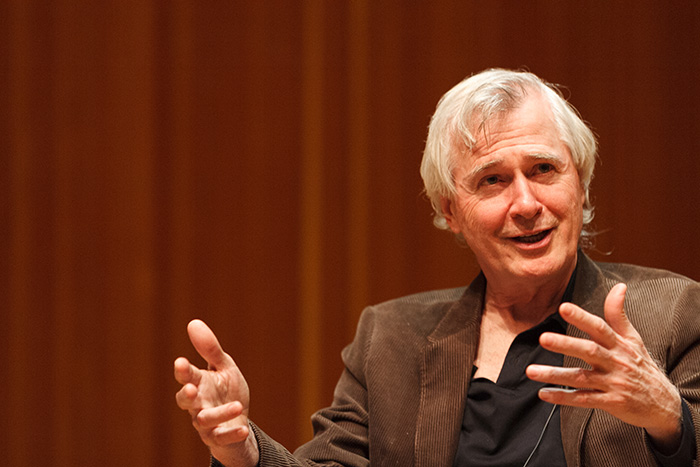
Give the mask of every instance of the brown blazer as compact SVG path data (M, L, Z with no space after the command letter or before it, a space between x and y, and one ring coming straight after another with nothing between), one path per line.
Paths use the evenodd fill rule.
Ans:
M292 455L252 424L260 446L262 466L298 465L331 465L372 466L451 466L456 452L473 361L475 356L486 280L480 274L469 287L417 294L370 307L363 312L354 341L341 353L346 367L337 385L332 406L315 413L312 419L316 436ZM596 263L580 252L572 301L592 313L603 317L603 304L608 291L619 281L628 285L625 308L630 320L643 338L649 352L677 387L693 413L696 447L700 430L700 285L690 279L664 271L627 265ZM600 410L563 407L561 411L562 439L568 466L656 466L643 429L626 424ZM579 366L583 363L566 356L564 366ZM566 334L586 337L570 325Z

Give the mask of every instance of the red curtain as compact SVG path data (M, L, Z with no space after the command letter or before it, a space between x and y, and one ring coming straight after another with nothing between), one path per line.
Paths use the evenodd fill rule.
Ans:
M546 79L566 86L566 94L599 135L602 156L593 184L598 240L594 258L664 267L699 279L700 154L700 7L697 2L489 2L454 0L402 1L97 2L10 0L0 3L0 123L1 263L0 367L4 377L0 389L0 464L19 467L32 465L177 466L207 465L207 454L187 418L175 405L172 360L182 354L201 363L187 341L185 325L194 316L207 320L247 376L252 392L251 418L291 449L310 437L309 415L331 401L333 386L342 368L338 352L351 340L359 313L365 305L421 290L465 285L478 270L470 254L431 226L430 207L422 195L418 168L429 118L440 96L465 76L489 67L527 68Z

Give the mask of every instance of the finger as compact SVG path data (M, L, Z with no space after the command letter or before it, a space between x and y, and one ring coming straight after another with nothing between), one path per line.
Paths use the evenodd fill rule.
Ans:
M549 387L540 389L538 393L539 398L546 402L554 404L578 407L597 408L605 405L606 399L606 395L602 392L590 389L575 389L553 388Z
M593 340L577 338L557 333L547 332L541 335L539 340L542 347L550 351L581 359L589 364L594 368L610 368L611 364L611 358L610 351Z
M174 374L177 382L184 385L190 383L198 386L202 376L202 371L198 368L190 363L186 358L180 357L174 361Z
M205 443L209 445L216 445L223 446L243 442L249 437L249 427L246 425L240 425L238 426L219 426L209 431L206 436Z
M211 429L230 421L241 415L243 411L243 405L237 401L227 404L202 410L196 415L196 424L203 428Z
M570 324L576 327L583 332L589 335L591 339L609 350L617 343L618 336L608 324L601 318L590 313L571 303L563 303L560 307L559 311L562 318Z
M196 410L200 410L202 407L198 405L198 396L199 392L197 387L192 384L185 384L176 394L176 400L177 404L181 409L191 411Z
M216 336L206 324L200 320L194 320L189 323L187 328L190 339L197 352L207 361L211 369L224 369L235 365L232 359L223 350Z
M592 370L588 370L581 368L566 368L533 364L526 367L526 374L531 380L563 387L557 389L568 388L575 388L579 389L584 388L590 390L604 390L606 387L606 380L604 374Z
M636 335L636 331L628 319L624 311L624 303L626 295L627 287L624 283L618 283L611 289L606 298L604 305L605 318L613 330L624 337L628 337L632 335Z

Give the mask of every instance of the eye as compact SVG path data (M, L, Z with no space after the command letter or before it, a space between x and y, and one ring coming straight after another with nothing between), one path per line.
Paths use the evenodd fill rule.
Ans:
M554 170L555 168L552 164L548 163L539 163L535 168L536 173L538 174L542 174L550 172Z
M481 184L484 185L489 186L496 185L499 181L499 177L496 175L491 175L482 179Z

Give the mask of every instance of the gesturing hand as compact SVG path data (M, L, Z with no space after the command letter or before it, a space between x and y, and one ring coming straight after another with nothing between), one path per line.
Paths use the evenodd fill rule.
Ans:
M525 372L530 379L575 389L543 388L538 395L542 400L556 404L599 409L604 410L626 423L644 428L658 447L664 451L673 451L680 444L682 408L680 396L677 390L651 358L639 334L628 320L623 308L626 291L625 284L618 284L609 292L604 304L605 321L570 303L561 304L560 315L569 323L590 336L590 340L553 333L542 333L540 343L545 349L581 359L590 365L592 369L555 367L542 365L530 365Z
M208 363L208 369L202 370L193 365L185 358L181 357L174 361L175 379L183 385L176 395L176 400L179 407L189 412L192 418L192 422L204 443L209 446L213 456L226 466L257 465L258 451L255 437L251 435L248 423L249 399L249 391L246 381L232 358L224 352L213 332L206 324L198 320L192 320L188 326L188 334L193 345L197 351Z

